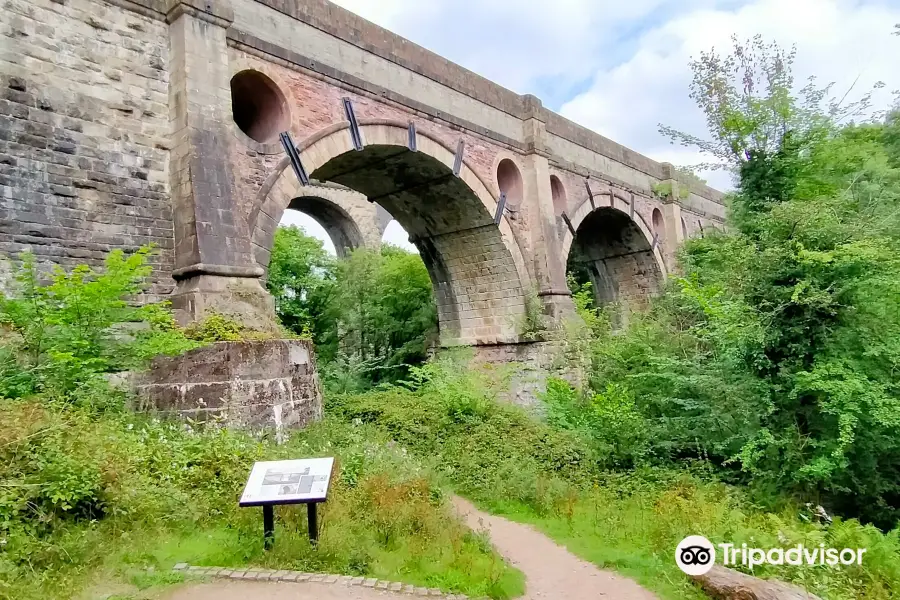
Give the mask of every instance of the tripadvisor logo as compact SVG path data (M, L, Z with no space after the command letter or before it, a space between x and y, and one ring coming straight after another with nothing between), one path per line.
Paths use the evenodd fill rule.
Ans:
M740 547L730 543L722 543L715 545L703 536L688 536L676 546L675 559L679 568L688 575L704 575L714 566L716 558L716 545L721 551L722 565L727 566L740 565L752 569L763 564L800 566L804 565L861 565L863 556L867 549L846 548L839 550L821 545L809 549L801 544L790 548L773 548L766 550L758 548L750 548L744 543Z
M681 541L677 546L675 555L676 563L681 570L689 575L702 575L706 573L711 569L715 562L716 551L714 546L709 540L702 536L688 536Z

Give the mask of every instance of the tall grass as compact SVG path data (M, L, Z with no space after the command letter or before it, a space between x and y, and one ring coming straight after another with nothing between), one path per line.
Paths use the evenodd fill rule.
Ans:
M148 572L165 573L177 562L223 567L256 566L375 577L471 595L510 598L522 591L522 575L508 566L481 537L469 531L451 511L432 473L371 427L328 421L293 435L285 445L216 427L166 423L124 413L91 414L77 408L5 400L0 403L0 481L0 596L22 600L72 597L99 579L142 584L172 582L166 577L147 577ZM270 553L263 550L261 509L238 509L237 502L253 461L326 455L338 457L328 502L320 508L320 541L316 549L309 545L304 507L276 508L276 544Z
M561 430L515 406L494 402L494 383L488 374L472 373L451 363L414 369L415 380L405 387L389 387L376 392L330 398L327 409L334 417L373 425L431 466L449 486L474 500L483 508L534 525L588 561L623 572L666 599L705 597L674 563L674 549L686 535L704 535L715 543L729 542L763 548L820 545L869 549L861 566L846 567L766 566L753 574L793 582L827 599L887 599L900 589L900 529L886 534L871 526L837 518L830 524L817 521L813 512L784 499L769 499L765 507L756 504L744 489L716 481L715 471L702 461L663 468L637 466L616 472L606 448L632 440L627 436L597 438L592 432L578 428ZM603 403L606 413L617 405L629 415L628 403ZM609 423L628 423L612 414Z

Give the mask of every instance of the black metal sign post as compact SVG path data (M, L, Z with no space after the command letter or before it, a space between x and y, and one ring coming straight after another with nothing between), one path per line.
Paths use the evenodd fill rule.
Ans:
M317 545L318 539L317 509L317 503L309 503L307 506L308 528L310 541L314 546Z
M265 551L271 549L274 543L274 505L307 504L308 531L310 542L313 546L317 545L319 536L317 512L318 503L326 501L332 471L334 458L324 458L263 462L255 463L239 503L241 507L261 506L263 510L263 530Z
M264 539L264 549L269 551L274 543L274 505L268 504L263 506Z

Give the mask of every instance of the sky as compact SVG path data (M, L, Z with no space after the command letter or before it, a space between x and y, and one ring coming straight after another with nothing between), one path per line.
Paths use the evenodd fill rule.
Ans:
M834 91L842 94L852 86L851 97L870 89L879 81L886 85L873 96L874 108L887 109L900 85L900 36L892 35L895 24L900 24L900 0L553 0L332 0L355 13L520 94L532 93L547 107L580 124L659 161L667 161L680 166L700 163L704 158L688 148L673 145L657 131L660 123L700 135L705 133L705 119L688 96L691 74L688 60L713 47L727 53L733 33L744 39L758 34L785 47L796 44L795 78L799 84L814 75L820 84L834 82ZM298 223L333 249L325 231L308 217L287 211L284 223ZM403 230L394 221L383 239L412 248ZM701 173L714 188L727 189L732 184L726 173Z

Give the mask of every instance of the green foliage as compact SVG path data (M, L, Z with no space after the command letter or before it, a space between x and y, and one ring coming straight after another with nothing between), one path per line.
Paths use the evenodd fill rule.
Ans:
M336 286L329 309L334 321L334 329L327 338L322 352L326 360L340 351L348 355L355 355L363 361L373 359L377 360L377 370L370 371L369 378L373 383L383 380L395 380L405 374L406 366L423 361L436 332L437 313L432 294L431 282L424 264L419 256L385 244L379 254L363 249L354 251L346 260L339 263L335 273Z
M9 296L0 296L0 320L7 330L0 353L0 395L15 398L41 393L60 398L76 397L79 389L96 387L100 374L139 366L154 354L179 354L195 345L179 332L165 306L149 304L141 306L132 303L133 299L146 290L151 269L147 262L152 248L143 248L129 255L117 250L110 253L101 272L82 264L68 272L57 266L46 276L39 272L33 256L28 253L22 255L21 266L14 272L14 288Z
M630 468L643 460L649 445L649 427L642 413L637 409L633 392L623 384L609 383L602 392L580 394L565 381L551 378L547 384L547 389L542 398L546 404L548 422L561 429L574 431L593 447L604 468Z
M275 301L276 311L283 325L296 333L316 328L317 316L325 312L329 300L335 260L325 251L321 241L309 236L296 226L280 227L276 230L268 272L267 286Z
M536 290L529 290L525 297L525 309L520 321L519 328L520 334L523 339L527 341L535 341L539 340L545 336L548 330L547 319L544 313L544 309L543 304Z
M724 474L750 482L757 489L773 489L824 502L841 512L892 527L900 516L897 485L900 396L896 375L900 362L900 254L900 180L895 145L895 118L840 126L840 118L858 114L868 106L868 96L849 104L826 103L828 90L806 86L799 98L793 94L790 68L794 54L756 38L747 45L737 44L731 57L708 53L695 63L692 96L707 114L712 142L668 131L677 140L695 144L736 169L740 188L730 199L730 232L688 242L681 256L683 274L649 314L637 318L623 335L597 338L592 386L598 393L621 384L631 391L652 432L651 456L663 459L700 456L729 469Z
M203 344L232 341L248 341L269 339L273 338L273 333L257 331L249 328L237 319L233 317L215 312L210 312L201 320L190 324L183 331L183 335L188 339ZM288 331L284 335L287 337Z
M345 420L375 424L399 444L422 457L441 457L436 468L462 491L478 499L513 500L544 509L536 492L536 480L559 477L574 482L587 481L598 466L593 451L572 433L559 430L530 418L521 408L495 402L496 393L506 386L506 374L489 367L469 371L454 357L411 369L411 377L404 387L391 386L359 395L343 395L329 398L326 411Z
M830 98L831 84L820 89L812 77L798 95L793 94L794 80L792 66L796 56L796 47L786 51L775 43L767 43L758 35L743 42L732 36L733 48L732 53L720 54L714 50L701 53L699 58L690 62L693 73L690 96L705 114L710 138L703 138L660 124L660 132L674 142L696 148L711 157L712 161L698 166L702 168L725 168L736 172L743 163L755 156L771 156L778 152L787 133L804 142L814 139L828 128L830 122L857 116L864 113L870 106L870 92L854 102Z
M276 306L283 324L297 333L304 331L315 340L325 383L339 391L363 390L383 381L396 381L406 375L408 365L422 363L437 333L437 314L428 273L419 255L385 244L379 253L364 249L356 250L344 259L335 260L328 257L319 242L295 227L277 229L270 267L269 287L276 299Z
M767 566L754 574L791 581L827 599L889 598L900 583L900 529L886 534L852 520L835 519L831 525L811 518L810 510L781 500L763 511L742 489L719 483L702 460L676 468L654 466L639 460L655 437L662 434L640 411L640 397L621 385L610 385L601 392L581 397L564 381L552 380L547 387L547 420L539 420L521 408L495 401L496 392L506 386L504 374L486 368L466 370L453 358L443 359L412 370L411 380L403 386L384 386L378 391L328 398L327 413L336 418L380 431L404 450L433 466L449 484L491 510L534 525L577 554L603 567L616 569L633 577L663 598L703 598L702 593L679 571L671 557L676 544L688 534L703 534L716 543L727 541L759 547L785 547L802 542L808 546L865 547L875 554L858 568ZM604 470L611 465L629 466L626 472Z
M140 587L167 583L147 576L147 566L166 574L176 562L231 567L252 565L383 578L475 596L510 598L522 593L522 578L453 515L436 485L434 475L368 426L328 422L291 435L283 445L277 445L266 435L258 437L221 428L214 424L169 423L121 413L95 414L74 406L2 401L0 415L5 426L0 437L0 596L24 600L75 597L98 573L117 581L124 575ZM239 508L236 502L253 461L323 455L338 457L327 504L320 506L320 541L317 549L309 545L303 507L278 507L279 535L273 552L263 551L258 511Z
M666 198L673 195L673 187L672 183L668 181L664 181L652 185L652 190L654 194L662 198ZM678 189L679 198L686 199L690 196L690 188L685 185L681 185Z

